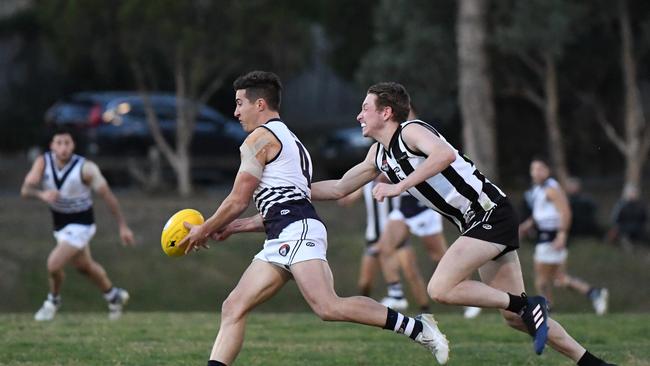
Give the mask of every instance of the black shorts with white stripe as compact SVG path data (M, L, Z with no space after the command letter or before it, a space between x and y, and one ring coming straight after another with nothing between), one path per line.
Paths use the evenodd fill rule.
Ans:
M497 259L508 252L515 250L519 248L518 226L518 219L516 213L507 198L499 201L497 206L490 210L476 214L473 220L467 225L467 229L460 235L498 244L504 245L507 247L498 255L493 259Z

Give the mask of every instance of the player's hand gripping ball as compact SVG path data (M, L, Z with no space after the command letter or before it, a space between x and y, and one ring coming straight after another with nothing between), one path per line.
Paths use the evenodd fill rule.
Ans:
M187 222L193 225L199 225L204 222L204 218L199 211L192 209L184 209L175 213L166 223L163 228L161 238L161 245L164 252L169 256L173 257L184 256L184 248L179 248L178 244L189 232L182 223Z

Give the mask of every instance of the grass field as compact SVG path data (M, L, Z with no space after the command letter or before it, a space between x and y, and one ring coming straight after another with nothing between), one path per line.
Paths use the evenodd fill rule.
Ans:
M50 323L35 323L29 314L5 314L0 316L0 365L67 365L205 365L218 325L218 314L196 313L130 312L117 322L108 321L105 314L85 313L63 313ZM350 324L321 322L314 315L305 313L288 314L256 313L249 317L246 341L236 365L284 366L293 365L359 365L435 365L435 359L424 349L406 338L383 330ZM473 365L571 365L572 363L550 349L541 356L534 355L529 337L505 327L496 313L488 313L474 320L464 320L460 315L443 314L438 316L439 324L450 340L451 358L448 364L452 366ZM633 366L650 365L650 315L629 314L604 316L562 314L556 318L595 353L615 362L619 365Z
M102 201L96 204L97 234L91 244L93 255L105 268L116 285L126 287L131 293L130 310L121 321L112 323L106 320L105 303L100 294L85 278L69 268L62 292L64 306L54 322L45 324L35 323L31 318L47 294L46 257L54 245L49 212L41 202L21 199L17 196L21 178L0 181L0 230L3 240L0 250L0 365L204 365L218 327L217 310L261 245L264 236L244 233L197 255L174 259L165 257L160 248L159 236L163 223L177 209L192 207L210 216L230 187L204 187L186 200L171 194L144 194L132 189L116 190L128 221L139 243L134 249L119 246L116 224ZM423 349L404 338L383 331L355 325L322 323L312 314L293 283L289 283L277 296L261 306L250 318L246 344L237 365L430 365L436 363ZM595 284L609 287L611 295L611 314L601 318L595 317L588 301L582 296L566 290L557 290L553 313L572 333L596 353L623 365L650 365L650 249L641 246L630 253L605 245L598 240L571 238L570 268L573 273ZM552 351L535 357L528 336L507 329L496 315L488 314L471 323L462 319L459 308L432 304L432 310L437 316L452 345L451 365L571 365ZM365 214L361 205L343 209L332 203L318 203L317 208L329 231L328 259L334 275L336 290L342 297L355 294L359 258L364 248L363 231ZM532 292L532 245L524 243L519 253L527 289ZM419 245L415 244L423 274L427 279L435 269ZM373 297L382 297L385 289L378 279ZM450 241L458 234L449 225L445 231Z

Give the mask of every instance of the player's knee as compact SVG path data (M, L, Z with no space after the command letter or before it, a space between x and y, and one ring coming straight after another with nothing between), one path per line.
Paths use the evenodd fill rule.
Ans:
M311 304L312 309L319 318L324 321L332 321L341 320L339 312L335 302L334 301L330 301L324 300L326 301L319 301Z
M442 304L453 304L452 300L448 294L450 292L440 286L438 286L432 281L428 284L427 291L429 296L434 302Z
M245 308L242 302L238 300L236 294L231 293L223 302L221 308L221 313L222 321L225 321L239 319L245 315Z
M58 261L48 260L46 268L50 275L62 275L63 269L63 267Z

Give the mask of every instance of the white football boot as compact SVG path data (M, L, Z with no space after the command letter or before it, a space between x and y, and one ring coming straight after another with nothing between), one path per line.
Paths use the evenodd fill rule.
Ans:
M49 321L53 319L60 305L55 304L55 303L48 299L49 300L45 300L41 308L35 313L34 318L37 321Z
M423 328L422 332L416 337L415 341L419 343L429 350L436 358L439 364L446 364L449 358L449 345L445 335L438 328L437 323L432 314L420 314L414 318L422 322Z
M394 310L401 311L405 311L408 307L408 302L406 298L404 298L384 297L380 302L381 304Z
M128 302L130 297L129 293L125 290L120 288L115 296L108 303L109 312L108 316L110 320L116 320L120 318L122 314L123 308Z
M603 315L607 312L608 308L609 294L608 289L604 288L598 289L598 293L592 300L592 304L597 315Z
M480 315L482 308L478 307L470 306L466 306L463 314L465 319L473 319Z

